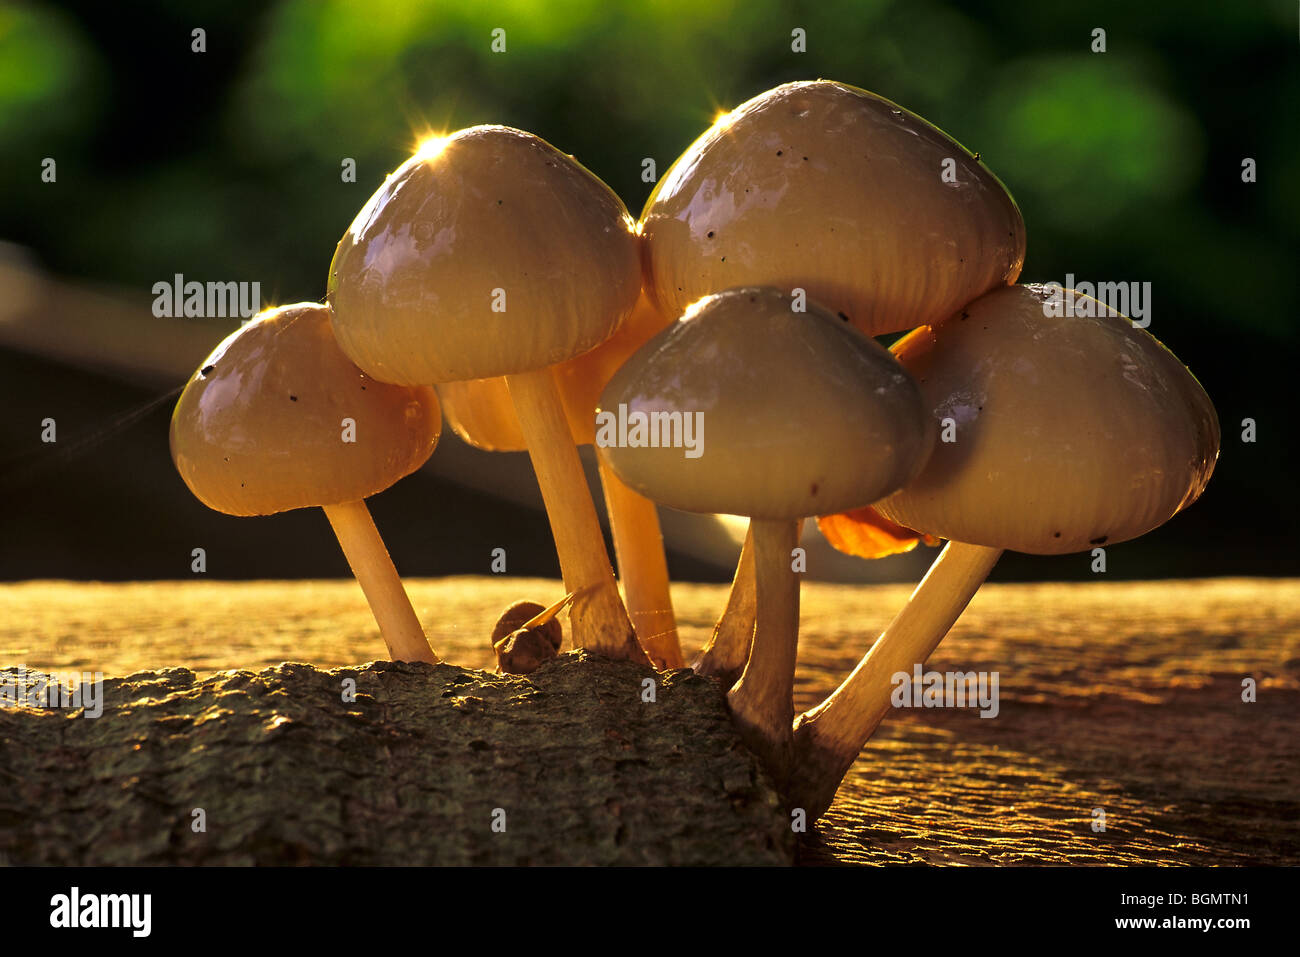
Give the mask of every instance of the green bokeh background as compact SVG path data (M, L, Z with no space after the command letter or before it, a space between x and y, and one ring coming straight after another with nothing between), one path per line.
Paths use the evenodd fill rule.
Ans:
M146 289L163 276L260 280L267 302L319 299L334 245L363 202L424 132L494 121L531 130L583 161L638 213L653 184L641 181L643 158L653 157L661 174L717 113L785 80L828 77L873 90L924 116L981 156L1016 196L1028 228L1025 281L1080 279L1153 283L1153 332L1189 364L1215 400L1224 426L1224 458L1207 494L1150 553L1153 571L1175 567L1185 573L1300 572L1290 541L1298 529L1293 495L1297 263L1300 227L1299 10L1288 0L1234 4L1009 2L701 0L383 3L295 0L264 4L204 0L185 4L22 4L0 6L0 238L27 246L55 273ZM59 188L42 189L37 172L43 156L59 157ZM1240 421L1256 418L1260 441L1242 444ZM1203 563L1167 561L1191 548L1210 551ZM189 51L193 27L206 29L207 53ZM507 53L491 52L491 30L506 30ZM807 53L791 52L791 30L806 30ZM1242 183L1244 157L1257 160L1258 182ZM341 182L341 162L356 159L357 183ZM1106 29L1106 53L1090 52L1095 27Z

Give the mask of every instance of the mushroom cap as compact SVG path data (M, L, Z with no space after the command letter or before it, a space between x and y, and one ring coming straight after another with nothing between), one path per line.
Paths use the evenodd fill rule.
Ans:
M951 417L956 423L955 442L938 442L924 470L908 486L875 506L891 521L946 539L1036 554L1062 554L1132 539L1160 525L1200 496L1216 464L1220 433L1215 409L1198 381L1164 345L1118 313L1093 300L1094 316L1047 316L1044 310L1061 308L1066 293L1054 287L1018 286L991 292L937 326L918 329L893 345L894 354L917 379L935 420Z
M447 425L465 442L484 451L505 452L527 451L527 442L516 414L505 376L441 383L436 388Z
M331 505L360 500L381 491L423 465L438 441L441 423L437 396L431 388L397 386L373 380L347 358L334 340L327 307L313 302L267 309L220 343L185 386L171 419L170 447L178 472L197 498L212 509L234 515L263 515L302 507ZM355 442L344 442L344 417L355 421Z
M538 370L581 354L607 339L632 309L640 287L639 253L634 224L618 196L575 160L534 135L502 126L478 126L460 131L411 157L390 175L364 206L338 245L330 269L328 298L339 345L371 377L400 384L421 385L489 377Z
M632 354L669 322L642 295L630 315L610 338L595 348L555 367L555 377L568 424L577 445L594 443L594 415L600 394L611 377ZM488 451L525 451L527 447L504 377L439 384L438 390L448 425L467 443Z
M902 486L921 467L935 435L916 384L884 348L810 301L806 313L791 312L792 299L778 290L754 287L734 290L702 299L677 322L654 337L616 372L600 398L600 411L617 415L624 406L630 424L635 413L682 413L682 421L699 412L702 427L699 457L686 457L686 448L602 445L602 429L597 429L597 451L624 483L647 498L683 510L789 520L868 504Z
M822 81L787 83L759 95L726 114L689 147L653 189L642 216L643 254L651 295L661 311L672 316L703 295L736 286L759 284L788 289L797 287L871 336L939 321L989 289L1016 281L1025 257L1025 227L1016 204L1000 181L962 146L923 119L874 94L845 84ZM954 175L945 181L945 160Z

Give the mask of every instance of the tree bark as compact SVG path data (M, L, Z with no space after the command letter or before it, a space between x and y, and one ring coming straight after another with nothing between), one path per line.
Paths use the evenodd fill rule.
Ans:
M201 679L183 667L104 680L102 716L66 709L0 707L0 865L301 864L325 865L632 864L710 865L789 864L795 842L783 803L753 756L741 747L717 681L683 670L660 675L641 665L578 653L562 656L527 677L500 676L443 664L384 662L328 671L292 662L258 672L226 671ZM0 672L0 689L20 694L43 675L9 668ZM355 700L343 699L355 681Z

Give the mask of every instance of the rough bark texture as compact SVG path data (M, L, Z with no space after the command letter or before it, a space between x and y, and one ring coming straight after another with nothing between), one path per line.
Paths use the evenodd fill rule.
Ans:
M227 670L202 679L183 667L105 679L103 716L91 719L64 709L0 708L0 864L789 864L795 840L781 802L731 727L719 683L684 670L658 675L654 702L643 702L643 680L654 673L636 664L568 653L524 679L450 666L383 662L332 671L290 662L258 672ZM206 814L206 833L192 830L196 807ZM345 679L355 679L355 702L343 702Z
M899 709L887 716L842 783L832 808L800 839L800 864L1300 865L1300 583L1295 580L1109 581L1083 584L986 584L927 665L936 671L998 671L1001 711L985 720L973 709ZM383 654L383 644L356 582L340 581L99 583L31 581L0 586L0 664L123 675L169 664L205 672L239 667L257 670L291 659L333 669ZM796 708L806 710L832 691L906 600L913 585L839 586L803 582ZM528 597L548 604L565 594L558 581L486 576L404 582L438 652L455 664L492 668L489 626L515 600ZM35 765L11 745L0 757L0 852L16 831L12 813L22 788L61 788L82 822L56 832L77 843L99 820L83 774L37 785L23 769ZM728 594L722 585L673 584L673 600L683 645L690 653L707 642ZM1243 678L1258 681L1258 701L1243 702ZM717 865L739 857L719 838ZM209 806L209 840L221 840L219 821ZM555 754L585 755L560 737ZM628 794L623 814L639 814L632 801L654 796ZM1094 830L1098 807L1106 814L1106 831ZM689 736L678 742L695 754L702 748ZM575 720L565 736L591 726Z

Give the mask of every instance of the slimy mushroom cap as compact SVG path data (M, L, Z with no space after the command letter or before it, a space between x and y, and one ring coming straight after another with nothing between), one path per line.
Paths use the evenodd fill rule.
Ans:
M700 456L687 458L684 447L602 446L598 429L598 452L623 482L648 499L687 511L736 514L758 518L789 519L843 510L870 503L904 484L921 466L934 436L916 384L882 347L810 301L805 312L792 312L792 298L774 289L744 288L704 298L677 322L654 337L618 370L601 396L600 410L618 417L623 406L627 416L680 413L682 422L700 412Z
M647 201L641 222L648 289L661 312L675 316L701 296L731 287L754 284L806 289L809 295L871 336L938 321L987 290L1016 281L1025 255L1025 229L1019 210L1006 189L976 157L933 125L886 99L847 84L820 80L784 84L757 96L723 116L690 147L663 176Z
M534 135L502 126L477 126L450 135L436 151L419 151L393 172L363 208L338 245L330 270L328 298L338 341L349 357L372 377L399 384L422 385L535 371L577 356L609 338L632 308L640 287L639 251L632 221L621 201L607 186L573 159Z
M196 497L213 509L232 515L263 515L302 507L332 505L360 500L385 489L426 462L438 440L441 422L437 396L429 387L403 387L375 381L347 359L334 340L327 307L311 302L268 309L228 337L211 353L184 388L171 419L170 442L175 467ZM349 431L356 441L344 441Z
M924 470L905 488L875 506L885 518L926 533L966 543L1039 554L1068 553L1132 539L1162 524L1201 494L1216 464L1220 434L1216 412L1200 383L1165 346L1129 320L1093 299L1089 315L1048 316L1044 307L1061 307L1063 296L1073 295L1076 303L1088 298L1052 287L1018 286L991 292L938 325L915 330L892 347L899 360L917 379L934 420L952 419L954 441L938 441Z

